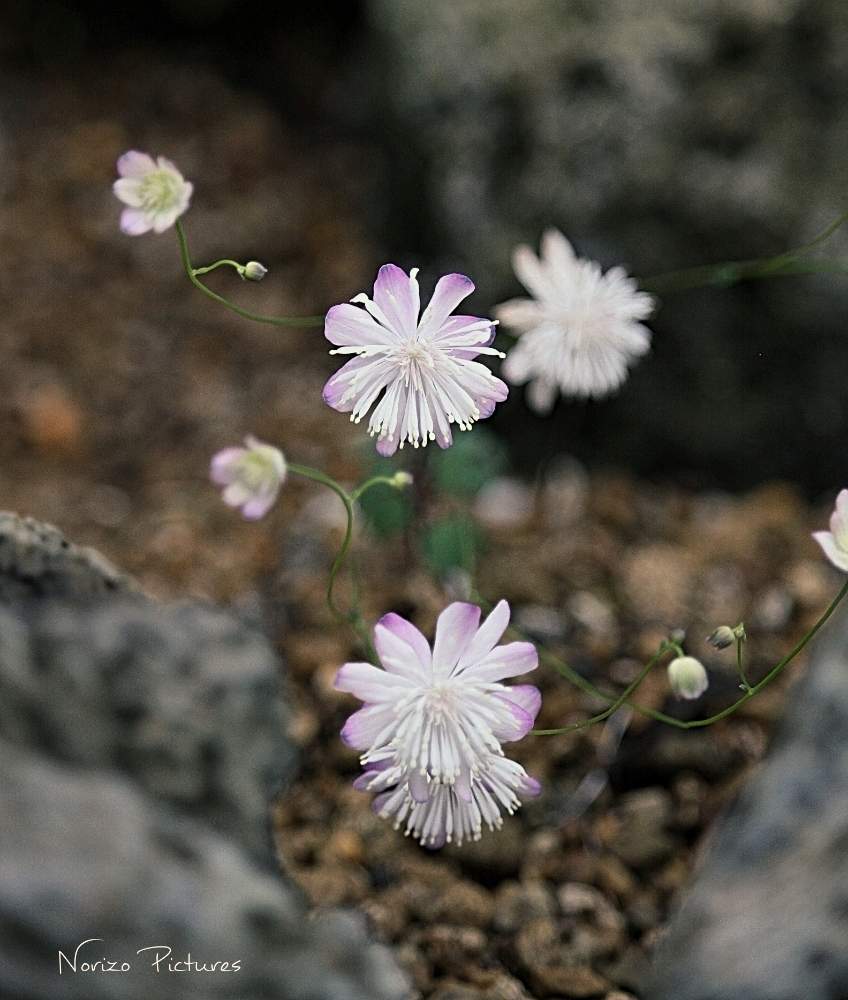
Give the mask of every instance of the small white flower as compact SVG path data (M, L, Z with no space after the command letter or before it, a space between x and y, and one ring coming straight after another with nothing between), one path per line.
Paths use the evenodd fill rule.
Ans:
M355 783L357 788L378 792L375 810L429 846L479 837L483 824L498 828L502 812L514 812L522 798L538 794L539 786L520 765L504 757L501 743L521 739L532 728L541 703L540 691L532 685L507 686L500 681L536 669L538 658L534 647L526 641L497 645L510 620L509 606L502 600L481 626L479 607L459 601L450 605L439 615L433 649L414 625L394 613L383 617L374 630L375 645L384 668L365 663L347 663L337 672L336 688L353 694L366 704L346 721L341 737L349 746L362 751L361 761L366 770Z
M140 235L152 230L157 234L166 231L187 210L193 190L193 184L186 181L173 163L160 155L155 162L148 154L130 150L117 160L117 169L120 176L113 186L114 194L127 206L121 214L120 226L123 232L129 235Z
M495 334L492 320L471 316L451 316L453 309L475 289L470 279L457 273L440 277L429 303L419 318L420 300L416 268L408 274L392 263L381 267L374 285L373 300L362 292L351 301L365 307L344 303L330 308L325 320L325 337L337 347L330 354L356 355L326 382L322 398L334 409L350 413L352 422L359 422L373 406L368 432L377 438L377 452L388 457L407 441L417 448L435 440L442 449L452 444L451 423L467 431L475 421L489 417L498 403L506 398L509 387L474 358L481 354L502 356L490 346Z
M287 467L283 453L276 447L263 443L248 435L245 439L245 447L228 447L217 453L211 461L210 476L214 483L224 487L222 497L225 503L233 507L240 507L245 518L249 520L258 520L266 514L273 504L286 477Z
M681 656L672 660L667 669L669 682L673 692L677 697L689 700L698 699L708 688L708 679L706 670L699 660L690 656Z
M848 572L848 489L842 489L838 495L833 513L830 519L830 531L822 531L813 533L813 537L818 543L831 563L838 569L844 572Z
M552 228L543 234L540 259L526 246L517 247L512 258L515 273L533 297L515 299L498 306L495 313L503 323L521 333L517 343L509 353L501 371L509 382L516 384L529 383L528 401L538 412L549 412L559 391L565 396L601 398L617 389L626 380L628 365L649 350L650 332L641 322L651 314L654 304L651 295L638 290L637 284L620 266L603 273L598 263L577 257L565 236Z

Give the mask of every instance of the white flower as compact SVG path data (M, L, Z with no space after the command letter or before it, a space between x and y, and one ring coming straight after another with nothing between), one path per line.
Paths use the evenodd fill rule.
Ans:
M117 169L120 177L112 186L115 194L126 206L121 215L120 225L123 232L129 235L139 235L152 230L159 234L170 228L189 206L193 185L185 180L172 161L160 156L155 162L148 154L130 150L117 160Z
M474 290L474 284L464 275L452 274L440 278L428 305L419 319L420 301L416 268L408 275L393 263L382 266L375 281L373 301L362 292L352 300L365 308L345 303L330 308L325 320L325 337L337 347L330 354L356 354L325 385L323 399L334 409L351 414L350 420L358 423L376 402L369 424L369 433L378 438L377 449L381 455L391 455L408 440L416 448L434 440L444 449L452 443L451 423L467 431L475 421L490 416L497 402L505 400L509 387L473 358L480 354L501 355L490 346L495 334L493 321L473 316L451 316L453 309Z
M830 531L822 531L813 533L813 537L821 547L829 560L835 567L844 572L848 572L848 489L842 489L838 495L833 513L830 519Z
M667 669L669 682L673 692L677 697L689 700L698 699L708 688L708 679L706 670L699 660L690 656L679 656L670 662Z
M450 605L439 615L433 649L414 625L394 613L384 616L375 628L373 639L384 669L365 663L347 663L337 672L336 688L353 694L366 704L348 719L342 731L343 741L360 752L365 772L356 782L356 787L378 792L375 810L430 846L479 836L484 823L493 829L501 824L501 811L514 812L521 799L538 793L539 786L520 765L504 757L501 743L521 739L532 727L542 699L533 685L506 686L500 681L536 669L538 658L534 647L526 641L497 645L509 622L509 605L502 600L481 626L479 607L459 601Z
M243 516L249 520L258 520L266 514L276 500L280 488L286 477L287 467L283 453L277 448L259 441L248 435L245 439L245 447L228 447L217 453L211 461L210 476L214 483L224 487L222 498L229 506L241 508Z
M626 378L628 365L649 350L650 332L641 322L651 314L654 304L651 296L638 290L636 282L619 266L604 274L596 262L577 258L569 242L559 231L551 229L543 234L539 259L527 245L516 248L512 261L517 276L534 298L514 299L498 306L495 313L504 324L521 334L502 367L505 378L515 384L529 383L528 400L538 412L549 412L559 390L564 396L601 398L617 389Z

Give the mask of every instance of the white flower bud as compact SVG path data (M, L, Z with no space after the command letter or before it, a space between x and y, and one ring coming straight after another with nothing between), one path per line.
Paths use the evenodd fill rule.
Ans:
M243 277L252 281L261 281L267 273L268 269L263 265L256 261L250 261L244 266L243 273Z
M694 657L688 656L675 657L668 666L668 679L673 692L677 697L692 700L698 698L708 689L708 679L706 671L702 663Z
M722 625L714 630L706 639L707 643L717 649L724 649L733 644L736 638L734 630L728 626Z
M392 478L392 485L396 488L402 488L411 485L413 482L413 476L408 472L402 470L395 473Z

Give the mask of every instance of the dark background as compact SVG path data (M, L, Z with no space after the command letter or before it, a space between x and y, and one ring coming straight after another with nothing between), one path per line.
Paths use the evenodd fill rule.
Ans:
M480 0L426 4L379 0L255 10L247 3L161 0L136 8L107 4L7 3L0 13L2 193L7 238L26 190L48 183L70 229L83 211L99 218L85 239L109 241L126 264L142 258L149 270L135 283L156 280L152 252L106 230L118 213L108 194L109 166L126 145L171 155L196 184L195 206L186 223L199 242L198 255L256 256L272 266L275 285L304 312L317 312L367 286L384 260L422 267L425 284L447 269L463 269L479 284L474 306L481 312L520 291L508 265L515 242L537 243L543 227L556 224L588 255L645 276L694 264L778 253L809 238L846 208L848 12L840 0L741 0L724 3L610 3ZM511 444L513 464L528 475L556 452L696 486L744 488L772 478L790 479L814 497L845 483L848 283L841 274L777 279L668 296L656 318L654 348L616 398L602 403L560 403L550 421L529 413L518 388L489 424ZM26 253L5 263L5 287L19 299L67 296L68 267L57 268L47 289L29 283L38 260L58 255L37 245L64 240L55 211L49 226L26 233ZM90 395L85 376L71 373L55 340L24 352L53 368L70 398ZM49 179L38 175L50 147L82 127L70 170L53 147ZM821 253L846 256L848 236L838 232ZM316 369L327 374L322 348L305 335ZM91 296L117 295L93 276L84 278ZM14 438L22 417L7 411ZM210 315L205 303L192 302L196 315ZM21 328L6 334L20 346Z

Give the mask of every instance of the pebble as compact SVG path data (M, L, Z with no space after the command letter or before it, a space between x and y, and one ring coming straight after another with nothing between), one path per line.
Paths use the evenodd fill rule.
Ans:
M556 904L553 894L543 881L530 881L524 882L508 881L499 886L495 896L494 925L500 931L513 933L534 919L553 917L556 911Z

